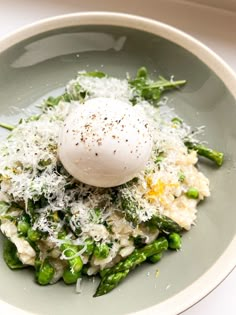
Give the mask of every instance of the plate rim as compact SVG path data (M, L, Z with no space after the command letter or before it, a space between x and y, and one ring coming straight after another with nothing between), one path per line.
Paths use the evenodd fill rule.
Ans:
M60 15L40 20L22 27L8 34L0 39L0 54L7 49L23 40L42 33L55 29L73 26L92 25L104 25L121 26L148 32L157 35L173 42L191 52L209 67L224 83L236 100L236 74L224 60L208 47L192 36L174 27L159 21L140 16L129 14L104 11L91 11L87 12L83 12ZM234 268L236 264L236 234L230 243L222 254L214 264L192 284L172 297L158 304L145 309L129 314L144 315L150 315L156 313L160 315L175 315L181 313L195 304L206 296L222 282ZM13 315L36 315L37 313L26 311L0 300L0 310Z
M192 53L202 61L221 78L224 83L236 99L236 74L228 64L222 58L206 45L191 35L175 27L159 21L141 16L124 13L120 13L105 11L89 11L87 12L82 12L59 15L39 20L19 28L0 38L0 53L23 40L42 33L64 27L88 25L106 25L126 27L148 32L157 35L173 42L184 48Z

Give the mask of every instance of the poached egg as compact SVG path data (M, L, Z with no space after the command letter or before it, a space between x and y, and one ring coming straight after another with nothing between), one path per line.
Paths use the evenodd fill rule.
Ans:
M86 101L84 104L76 103L74 108L65 120L59 136L59 147L58 152L60 160L67 171L76 179L86 184L99 187L112 187L120 185L134 178L138 173L144 169L146 164L150 157L152 148L152 136L145 116L132 105L117 99L98 97Z

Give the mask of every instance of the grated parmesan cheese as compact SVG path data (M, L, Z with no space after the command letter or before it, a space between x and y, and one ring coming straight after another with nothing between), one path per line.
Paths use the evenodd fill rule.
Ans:
M43 246L51 250L51 259L57 271L52 283L56 281L61 277L63 269L62 262L80 256L84 263L90 262L88 275L96 274L99 270L112 266L122 258L131 254L134 249L133 237L142 236L147 244L153 241L158 236L159 230L152 232L141 226L134 227L125 217L122 211L122 202L119 196L114 198L114 190L94 187L75 181L65 170L58 159L57 152L59 130L63 126L63 122L74 106L78 106L78 101L69 103L61 101L57 106L47 108L38 120L30 121L24 120L15 128L7 139L0 144L0 166L1 188L0 197L1 201L24 203L27 214L30 214L30 201L36 205L34 222L32 228L48 235ZM173 124L172 118L176 116L174 110L168 107L168 97L161 100L159 107L154 107L146 101L141 100L136 104L137 110L146 116L153 135L154 143L151 157L146 166L145 170L137 174L137 182L132 185L119 188L126 197L134 198L138 205L136 212L139 224L149 220L153 215L161 213L173 219L188 231L194 223L196 218L198 200L189 199L184 195L189 187L196 187L199 192L199 201L210 195L208 179L195 167L197 156L195 152L189 153L183 141L187 137L192 137L204 131L203 126L192 133L190 127L184 123L180 125ZM97 97L115 98L131 105L130 100L134 96L134 92L129 86L128 81L110 77L99 78L86 76L81 71L75 80L70 81L67 87L67 93L72 96L76 94L76 85L87 91L85 100ZM6 222L1 225L1 231L16 244L22 262L33 265L35 257L35 252L26 241L17 238L15 223ZM109 256L103 259L97 258L90 258L86 253L87 247L86 243L87 239L92 239L96 245L109 244ZM80 248L73 257L67 257L65 251L60 254L60 245L68 242ZM71 229L64 239L59 239L58 234L65 226ZM77 279L76 292L81 292L81 279ZM184 182L179 181L180 172L185 174ZM161 163L156 162L158 154L162 155ZM42 204L42 196L47 202Z

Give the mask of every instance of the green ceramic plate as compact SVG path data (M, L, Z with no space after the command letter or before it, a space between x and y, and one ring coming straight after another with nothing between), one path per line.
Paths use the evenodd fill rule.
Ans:
M0 314L50 314L117 315L139 312L137 314L177 314L193 304L209 292L233 269L236 259L236 224L235 197L236 177L235 167L236 157L236 129L235 125L236 109L236 78L232 71L213 52L191 37L173 28L158 22L129 15L99 12L68 15L45 20L22 29L0 41L0 87L1 103L0 120L13 123L21 114L11 107L25 108L35 103L41 98L49 94L55 94L81 69L91 70L98 69L119 77L124 77L126 72L133 74L141 65L146 65L153 75L157 71L165 76L174 75L176 79L188 79L188 84L181 91L170 94L170 103L184 120L193 126L206 125L205 136L211 147L224 151L226 156L224 166L218 169L207 163L201 163L200 167L210 179L212 196L199 206L197 225L184 236L182 252L170 253L157 266L160 271L159 278L155 276L157 265L144 265L136 270L114 292L99 298L92 298L97 283L92 281L84 281L82 294L75 294L74 287L66 286L61 282L53 286L41 287L34 283L32 271L26 270L14 272L7 268L0 253Z

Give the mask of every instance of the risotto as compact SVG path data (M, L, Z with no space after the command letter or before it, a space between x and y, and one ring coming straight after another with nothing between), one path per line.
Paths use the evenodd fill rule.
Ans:
M199 130L192 130L168 105L167 97L162 95L168 90L179 88L187 82L170 80L159 77L157 81L150 79L145 68L141 68L134 79L129 78L121 79L111 77L101 72L79 72L77 78L69 82L63 95L56 97L50 97L41 104L41 112L22 120L15 126L1 125L11 130L7 139L0 144L0 193L1 231L5 235L4 258L10 268L15 269L31 266L35 267L35 279L41 285L53 284L62 278L66 284L77 283L77 291L80 291L80 282L84 274L90 276L98 274L102 279L95 296L103 295L114 288L137 266L145 261L158 262L166 249L177 250L181 248L181 233L190 229L195 222L198 202L210 195L208 178L196 168L199 154L205 156L220 166L223 160L223 154L205 147L194 138ZM151 136L148 157L141 170L133 171L132 176L122 184L99 187L93 186L77 179L60 157L60 133L62 129L67 133L65 121L69 115L75 115L75 109L83 105L85 112L87 102L94 99L101 107L105 98L109 108L109 101L121 101L134 110L137 117L142 117L143 125ZM124 169L131 168L138 162L145 149L136 152L144 144L146 137L139 143L132 133L132 119L121 128L128 128L121 144L119 138L108 125L114 123L101 116L105 123L97 123L93 135L95 140L92 148L87 148L85 138L89 123L82 134L81 127L71 126L72 131L80 135L75 140L76 150L82 146L87 154L93 154L94 159L88 168L89 172L95 167L99 173L98 180L107 172L112 172L113 165L124 165ZM101 151L102 140L95 133L101 129L109 138L108 145ZM113 116L117 124L122 124L118 118L121 108L117 107L117 112ZM136 154L133 162L125 152ZM105 155L112 146L112 153L105 161ZM70 161L70 151L65 151L65 158ZM119 179L125 176L116 168ZM79 171L82 162L78 159L77 167ZM84 159L85 166L91 159ZM119 158L114 157L121 149ZM90 172L88 178L93 178L93 173ZM65 135L65 146L69 140ZM97 120L95 113L91 119ZM134 131L139 134L139 128Z

